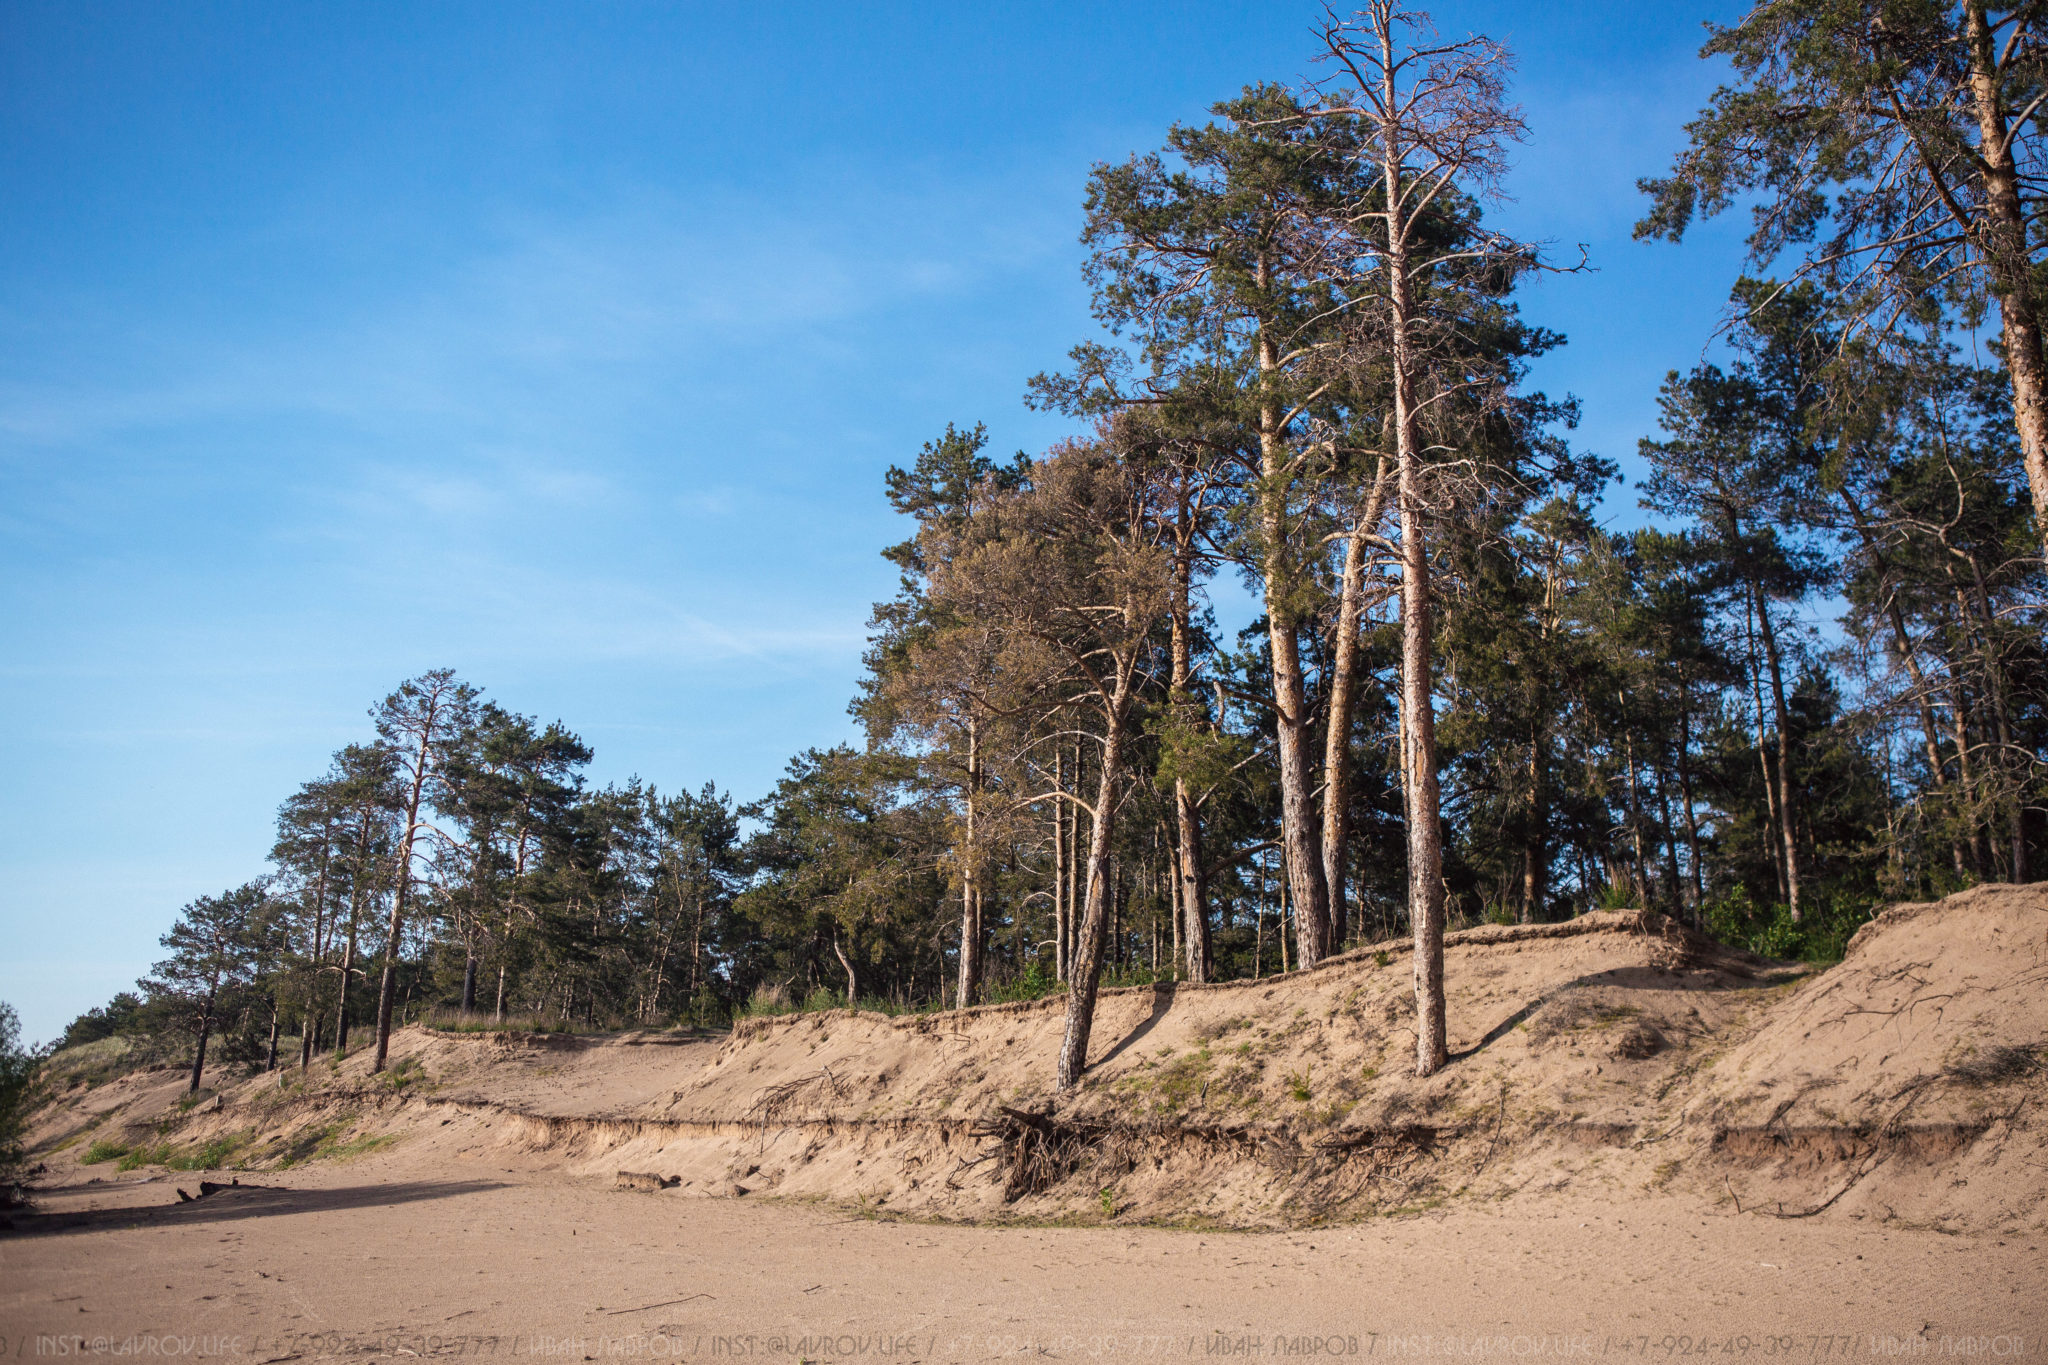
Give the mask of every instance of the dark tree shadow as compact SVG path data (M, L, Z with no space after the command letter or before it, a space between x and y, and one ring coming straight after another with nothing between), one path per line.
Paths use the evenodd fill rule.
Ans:
M0 1235L16 1237L98 1231L111 1228L174 1227L255 1218L401 1205L508 1188L506 1182L468 1181L464 1182L415 1182L304 1190L254 1184L230 1186L187 1202L49 1213L14 1212L12 1229ZM177 1181L165 1181L163 1193L174 1200ZM186 1190L197 1193L197 1179L183 1185Z
M1617 967L1581 976L1543 993L1502 1020L1472 1046L1448 1053L1449 1063L1474 1056L1501 1039L1551 1001L1575 989L1604 986L1636 991L1659 991L1729 989L1753 989L1804 974L1805 969L1788 973L1760 974L1754 978L1734 978L1712 986L1698 979L1699 971L1725 970L1709 964L1693 969L1672 970L1647 966Z
M1089 1069L1102 1066L1120 1055L1150 1033L1169 1010L1175 997L1177 982L1162 981L1153 983L1154 1000L1150 1014L1108 1052L1090 1064Z

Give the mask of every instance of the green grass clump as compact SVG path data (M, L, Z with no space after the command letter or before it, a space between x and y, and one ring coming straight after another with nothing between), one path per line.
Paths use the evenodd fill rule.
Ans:
M429 1080L428 1076L421 1062L416 1057L407 1057L399 1060L378 1077L381 1084L394 1091L401 1092L414 1085Z
M393 1134L365 1134L346 1141L342 1137L354 1120L346 1116L339 1120L304 1130L276 1152L276 1169L284 1170L318 1159L348 1160L392 1145L399 1139Z
M349 1141L329 1144L321 1154L336 1160L348 1160L391 1146L399 1140L396 1134L367 1134Z
M478 1012L465 1012L458 1010L432 1010L421 1016L418 1022L424 1027L440 1032L459 1033L523 1033L579 1035L596 1031L589 1027L561 1020L549 1020L536 1015L513 1015L497 1018Z
M94 1142L80 1158L82 1164L99 1164L112 1160L118 1160L128 1155L133 1149L130 1144L102 1139Z
M1312 1100L1312 1065L1297 1073L1288 1073L1285 1077L1289 1095L1297 1102L1306 1104Z
M1157 1068L1122 1078L1116 1082L1118 1087L1146 1097L1145 1111L1155 1116L1179 1115L1196 1107L1204 1101L1213 1066L1211 1049L1205 1044L1196 1050L1173 1058Z
M175 1171L226 1169L249 1141L249 1135L237 1133L222 1136L200 1144L183 1146L167 1143L131 1146L125 1144L102 1142L94 1144L83 1159L88 1165L114 1159L117 1171L125 1172L152 1165Z

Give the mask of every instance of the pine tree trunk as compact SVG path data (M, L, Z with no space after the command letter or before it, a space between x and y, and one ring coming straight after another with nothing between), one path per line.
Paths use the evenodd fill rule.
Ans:
M1755 717L1755 745L1764 784L1769 825L1774 834L1766 841L1771 846L1780 897L1789 895L1783 840L1775 833L1781 828L1779 790L1767 752L1768 724L1764 705L1761 679L1762 669L1755 638L1754 617L1755 593L1749 592L1744 596L1747 664Z
M1402 569L1401 602L1402 633L1401 686L1403 737L1402 768L1407 795L1408 897L1413 939L1413 973L1417 1012L1416 1075L1431 1076L1448 1061L1446 1008L1443 973L1444 905L1440 811L1432 696L1432 609L1419 441L1416 433L1408 325L1411 315L1404 224L1390 223L1387 269L1392 317L1395 425ZM1391 129L1387 135L1387 184L1399 185L1401 180Z
M1069 996L1057 1074L1057 1089L1071 1091L1084 1072L1109 927L1109 847L1113 831L1118 778L1122 764L1123 722L1120 715L1112 715L1105 731L1087 868L1086 898L1071 966Z
M1893 629L1895 647L1912 675L1931 783L1941 809L1948 811L1945 764L1938 735L1938 726L1930 699L1934 690L1919 661L1918 655L1906 630L1901 611L1895 599L1888 601L1888 611ZM1958 879L1966 875L1966 852L1961 839L1950 837L1950 846L1953 869Z
M1202 841L1199 814L1195 799L1184 777L1174 779L1174 810L1176 851L1174 881L1175 926L1174 939L1188 980L1199 983L1212 979L1212 955L1205 880L1202 867ZM1182 728L1192 729L1198 712L1192 697L1192 625L1191 614L1192 550L1184 536L1177 548L1171 609L1171 694ZM1190 516L1185 495L1180 504L1180 525L1187 526Z
M1259 884L1255 915L1255 935L1254 980L1261 979L1263 974L1263 950L1265 941L1268 885L1267 854L1262 851L1258 858Z
M1770 675L1774 712L1778 729L1777 755L1778 807L1786 873L1789 917L1794 923L1802 919L1800 876L1791 787L1791 741L1780 657L1775 631L1770 622L1766 599L1759 588L1756 592L1756 614Z
M1054 964L1054 980L1064 982L1067 976L1066 949L1068 907L1066 894L1068 850L1066 839L1067 803L1063 796L1066 790L1065 751L1055 746L1054 790L1062 795L1053 801L1053 895L1054 909L1053 940L1055 949Z
M1918 652L1907 629L1896 593L1891 586L1892 566L1870 524L1863 508L1846 484L1837 492L1850 513L1866 551L1881 574L1887 618L1891 627L1894 651L1912 677L1931 784L1935 788L1938 809L1947 810L1945 763L1941 751L1936 719L1929 699L1935 692L1920 662ZM1953 837L1949 840L1954 873L1960 880L1965 874L1965 853L1961 842Z
M1322 850L1328 905L1327 951L1341 951L1349 930L1346 895L1348 837L1350 830L1350 756L1359 654L1359 631L1365 555L1364 531L1370 528L1361 524L1347 540L1337 615L1337 628L1328 695L1325 739ZM1367 515L1377 519L1377 505Z
M1972 572L1973 601L1978 613L1975 634L1998 743L1998 769L2007 775L1998 801L2007 818L2010 855L2010 881L2021 884L2029 880L2023 824L2023 804L2019 795L2026 774L2009 772L2015 757L2020 753L2011 722L2005 671L1995 646L1993 635L1997 622L1982 567L1974 553L1964 556Z
M844 971L847 983L846 992L847 1009L858 1010L858 996L857 979L854 967L844 953L838 938L834 936L833 949Z
M1285 607L1269 602L1269 635L1273 661L1276 739L1281 800L1282 841L1286 852L1285 869L1297 908L1296 921L1299 956L1307 963L1319 961L1324 951L1327 922L1327 893L1319 829L1311 789L1313 778L1309 756L1310 716L1296 627L1271 613L1285 611Z
M1997 72L1997 42L1986 13L1985 0L1964 0L1965 33L1970 55L1970 84L1979 124L1985 224L1981 242L1998 297L2006 363L2012 388L2015 424L2019 434L2035 520L2036 537L2048 557L2048 366L2044 358L2034 267L2029 248L2029 225Z
M200 1087L204 1069L206 1053L212 1025L215 1000L214 994L210 991L201 1014L194 1059L189 1079L188 1093L196 1093Z
M1188 980L1201 984L1213 980L1214 966L1201 828L1192 793L1184 780L1175 780L1175 816L1178 835L1176 877L1179 904L1177 937Z
M352 889L349 924L337 994L335 1025L337 1052L345 1053L348 1039L348 1006L351 982L354 974L358 947L357 924L358 901Z
M984 937L978 879L979 852L976 827L979 779L979 736L977 723L970 720L967 727L968 755L965 801L965 843L962 852L962 908L956 998L958 1006L965 1007L976 1002L980 993Z
M1402 477L1403 623L1402 687L1405 734L1403 766L1408 793L1409 908L1414 941L1413 966L1417 1011L1417 1075L1428 1077L1448 1062L1443 966L1444 909L1440 812L1431 681L1431 603L1423 518L1415 459L1404 455Z
M381 970L379 996L375 1022L375 1048L371 1072L382 1072L388 1056L389 1037L392 1030L393 1011L396 1003L398 957L402 927L404 895L400 893L394 896Z
M1542 742L1540 726L1532 724L1526 769L1527 808L1525 814L1523 858L1523 878L1520 923L1535 923L1541 915L1545 893L1544 884L1545 817L1542 806L1540 751Z
M1063 957L1066 967L1065 979L1071 982L1080 928L1080 912L1083 870L1081 827L1082 810L1078 804L1069 802L1067 806L1069 823L1067 845L1069 850L1068 863L1066 940L1063 949ZM1083 749L1077 741L1073 751L1073 790L1077 795L1084 786Z
M377 1014L375 1054L371 1069L373 1073L382 1072L387 1060L393 1008L395 1003L398 960L404 919L410 896L413 851L428 769L433 720L431 713L421 731L409 798L405 812L406 823L396 864L396 880L381 981Z
M1696 925L1701 923L1704 903L1704 888L1699 839L1699 828L1687 758L1690 746L1690 723L1689 708L1681 710L1681 742L1677 757L1680 788L1687 828L1689 868L1692 887L1692 906Z
M1172 965L1174 980L1182 979L1186 971L1187 957L1183 950L1182 933L1185 918L1180 901L1181 871L1181 856L1177 843L1170 843L1167 852L1169 863L1167 871L1171 903L1169 961Z
M1985 875L1986 863L1979 821L1975 774L1971 756L1967 718L1968 698L1960 678L1950 664L1950 690L1952 742L1958 754L1958 783L1964 830L1970 856L1971 870L1981 878Z
M1259 525L1272 676L1283 841L1297 909L1300 955L1305 966L1321 960L1327 946L1328 900L1319 828L1312 797L1311 717L1301 656L1297 610L1292 600L1296 573L1287 556L1286 492L1290 474L1278 409L1268 402L1259 412L1261 471ZM1262 331L1256 346L1261 373L1269 375L1279 367L1271 337ZM1266 276L1263 261L1257 270L1262 285Z
M1656 773L1660 817L1663 833L1662 844L1665 855L1668 903L1675 911L1682 903L1681 883L1678 861L1676 830L1672 819L1669 795L1669 776L1659 769Z
M1647 867L1642 832L1643 819L1639 794L1637 765L1634 755L1634 731L1623 711L1625 765L1627 779L1629 831L1632 860L1632 875L1638 908L1647 908L1649 899ZM1620 699L1625 707L1625 697Z

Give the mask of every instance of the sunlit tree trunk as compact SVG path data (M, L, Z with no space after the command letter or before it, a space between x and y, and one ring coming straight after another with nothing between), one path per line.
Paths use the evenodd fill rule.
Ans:
M1328 901L1328 950L1341 951L1349 930L1346 895L1348 839L1350 831L1350 754L1360 652L1359 631L1362 608L1365 551L1364 532L1371 528L1363 522L1347 539L1337 613L1337 627L1328 694L1325 738L1322 849ZM1377 505L1366 515L1377 521Z
M1286 512L1292 474L1279 403L1269 396L1260 404L1258 436L1260 456L1259 518L1276 729L1275 746L1281 801L1282 838L1288 852L1287 866L1294 892L1299 953L1304 965L1312 965L1324 956L1328 940L1328 892L1312 793L1311 717L1301 653L1299 608L1294 599L1297 575L1288 555L1290 529ZM1262 327L1255 349L1262 380L1277 381L1280 368L1273 338ZM1261 287L1268 281L1264 260L1257 267Z
M979 731L977 722L971 719L967 723L968 752L965 791L965 839L961 854L961 913L960 946L957 964L956 1003L962 1007L975 1003L981 990L984 937L979 872L980 851L977 839L977 823L980 774Z
M2013 394L2015 423L2020 438L2035 520L2036 538L2048 557L2048 363L2044 363L2036 270L2030 250L2029 221L1998 73L1998 43L1983 0L1964 0L1965 33L1970 59L1970 86L1980 131L1979 152L1986 225L1984 249L2000 309L2004 356Z
M1175 913L1174 941L1187 979L1197 983L1210 981L1212 966L1206 885L1202 865L1202 834L1195 798L1185 777L1176 775L1173 786L1175 848L1173 882ZM1192 699L1192 549L1189 532L1190 510L1186 494L1181 495L1170 614L1172 664L1171 693L1183 729L1193 728L1198 710Z

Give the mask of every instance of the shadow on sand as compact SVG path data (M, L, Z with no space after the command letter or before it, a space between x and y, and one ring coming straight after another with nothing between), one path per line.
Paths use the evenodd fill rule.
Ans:
M1100 1067L1128 1050L1152 1031L1170 1009L1175 999L1177 982L1161 981L1153 984L1154 999L1150 1015L1106 1053L1089 1064L1089 1069Z
M253 1218L394 1206L508 1188L504 1182L471 1181L463 1182L411 1182L304 1190L253 1184L226 1187L190 1201L49 1213L16 1212L11 1215L12 1229L2 1235L15 1237L97 1231L114 1228L170 1227ZM162 1197L175 1200L175 1181L163 1182ZM184 1188L196 1191L196 1180Z

